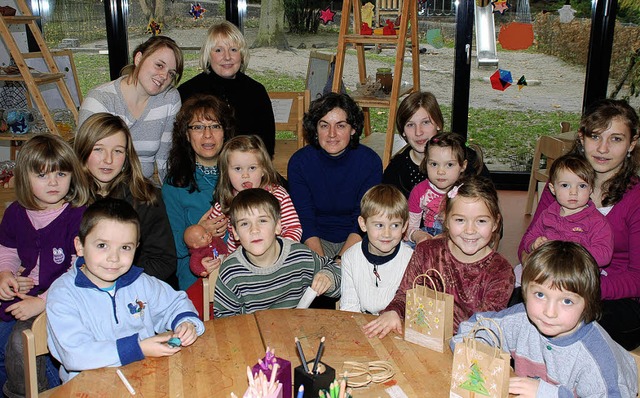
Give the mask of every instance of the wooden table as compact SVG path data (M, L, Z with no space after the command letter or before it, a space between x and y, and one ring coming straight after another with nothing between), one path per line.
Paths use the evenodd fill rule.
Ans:
M400 387L408 397L448 397L452 356L448 349L442 354L404 341L401 337L392 334L382 339L368 339L360 329L375 316L330 310L275 310L261 311L254 314L212 320L205 323L206 331L193 346L183 348L181 352L171 357L149 358L120 368L140 397L229 397L232 391L241 396L247 388L246 366L255 364L264 354L266 346L275 348L276 355L292 361L292 370L300 364L293 337L299 337L308 361L315 355L321 336L326 337L323 361L341 373L344 361L366 362L380 360L390 361L396 373L390 381L380 385L372 384L354 391L355 398L389 397L384 390L392 386ZM115 368L103 368L84 372L64 385L41 395L48 397L131 397L115 373Z

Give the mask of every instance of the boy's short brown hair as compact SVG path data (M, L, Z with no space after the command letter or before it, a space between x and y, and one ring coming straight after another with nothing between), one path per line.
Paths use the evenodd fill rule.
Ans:
M532 252L523 264L522 285L523 297L526 303L527 290L530 283L544 284L550 282L552 288L565 290L581 296L585 301L585 307L581 319L586 323L599 319L601 314L600 273L597 263L589 252L579 244L566 241L547 241Z
M403 194L395 186L387 184L379 184L369 189L364 195L360 204L360 216L366 220L370 217L380 214L386 214L389 219L396 218L400 218L404 224L408 221L409 215L407 200Z
M268 214L277 222L281 217L280 205L277 199L269 192L261 188L251 188L239 192L232 200L228 214L232 225L235 229L237 220L240 214L253 211L256 209L264 210Z

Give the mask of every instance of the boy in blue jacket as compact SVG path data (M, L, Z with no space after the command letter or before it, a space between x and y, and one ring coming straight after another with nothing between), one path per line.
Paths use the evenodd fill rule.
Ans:
M50 286L46 307L48 323L48 344L52 355L61 362L60 377L64 383L83 370L112 366L120 366L149 357L170 356L180 351L180 347L171 347L166 342L172 337L179 338L182 346L191 345L205 330L193 305L184 292L177 292L169 285L153 277L144 274L142 269L132 265L139 238L139 223L136 211L125 201L114 199L104 199L94 203L85 212L81 222L79 234L74 243L79 257L73 267ZM156 335L168 331L174 332Z

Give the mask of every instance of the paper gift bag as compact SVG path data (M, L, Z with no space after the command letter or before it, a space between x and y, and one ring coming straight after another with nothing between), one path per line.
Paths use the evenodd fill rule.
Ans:
M282 398L292 398L292 374L290 361L277 357L269 355L264 357L261 362L254 365L251 372L256 375L261 369L269 381L273 367L273 365L277 363L279 365L277 369L275 379L281 383L283 387L281 391L282 395Z
M445 292L445 283L441 274L435 268L415 277L412 288L406 292L406 305L404 335L405 340L442 353L452 336L453 328L453 296ZM429 281L433 288L416 284L421 277L425 283ZM440 280L440 286L436 285L435 280ZM433 278L428 273L436 274Z
M501 330L498 335L492 330L477 323L476 325L463 340L455 346L452 370L450 393L450 398L495 397L508 397L508 392L510 372L510 355L501 349ZM493 346L487 344L476 339L476 333L483 329L493 341Z

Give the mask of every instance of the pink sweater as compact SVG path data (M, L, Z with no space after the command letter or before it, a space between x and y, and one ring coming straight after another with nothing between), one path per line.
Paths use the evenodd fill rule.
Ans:
M287 191L281 185L272 185L274 186L264 188L277 198L280 204L281 210L281 237L290 239L299 243L302 236L302 228L295 208ZM233 235L231 222L229 220L228 225L228 231L229 237L227 241L228 250L229 254L234 252L240 246L240 242L236 240ZM214 218L223 215L220 204L216 201L209 216L209 220Z
M603 270L601 277L601 293L603 299L640 298L640 184L638 179L634 179L632 187L627 191L619 202L615 204L606 216L612 230L614 242L612 259L610 265ZM529 228L532 228L540 214L555 200L549 189L545 188ZM524 248L524 241L521 242L518 252L520 256Z

